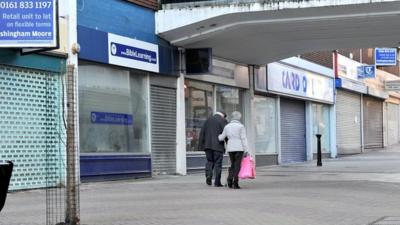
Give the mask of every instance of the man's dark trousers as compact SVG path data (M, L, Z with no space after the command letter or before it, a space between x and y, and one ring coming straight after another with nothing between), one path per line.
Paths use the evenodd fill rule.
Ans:
M206 149L205 151L207 160L206 167L206 177L208 178L212 178L213 176L213 172L215 169L215 178L214 185L221 185L222 162L223 160L223 152L219 151L212 150Z

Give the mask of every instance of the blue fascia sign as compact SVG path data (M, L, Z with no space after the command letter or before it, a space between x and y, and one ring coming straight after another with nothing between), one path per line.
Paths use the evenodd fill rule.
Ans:
M56 0L7 0L5 1L0 1L0 47L57 47L57 11Z
M158 73L160 64L159 53L159 46L155 44L115 34L80 26L78 26L78 41L81 45L81 50L79 56L80 59L88 60L130 68L138 69Z
M357 75L358 79L373 78L375 78L376 72L376 67L373 65L362 65L357 67Z
M132 125L133 123L133 116L130 114L115 113L105 112L91 112L91 121L92 123L101 124L123 125Z
M375 51L375 65L380 66L395 66L397 63L397 49L395 48L376 48Z

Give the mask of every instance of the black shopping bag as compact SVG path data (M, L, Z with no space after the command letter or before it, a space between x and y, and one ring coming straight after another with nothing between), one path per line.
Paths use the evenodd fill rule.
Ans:
M4 206L6 200L9 184L11 178L13 167L13 163L10 161L6 162L8 163L4 163L0 162L0 212Z

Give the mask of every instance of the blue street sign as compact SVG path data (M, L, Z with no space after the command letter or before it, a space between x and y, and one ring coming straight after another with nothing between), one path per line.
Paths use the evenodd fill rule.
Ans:
M357 71L358 79L371 78L375 78L375 66L373 65L365 65L357 67Z
M397 63L397 49L395 48L376 48L375 51L375 65L380 66L395 66Z
M12 1L8 0L9 1L0 1L0 47L56 47L57 43L56 5L56 0L24 0L26 1L16 0Z

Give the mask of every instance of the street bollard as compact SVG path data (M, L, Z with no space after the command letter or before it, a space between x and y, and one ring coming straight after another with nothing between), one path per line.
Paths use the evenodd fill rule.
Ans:
M322 135L320 134L316 134L317 140L317 166L322 166L322 159L321 144L321 139Z

